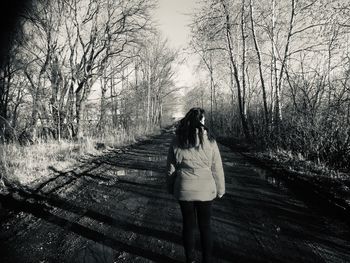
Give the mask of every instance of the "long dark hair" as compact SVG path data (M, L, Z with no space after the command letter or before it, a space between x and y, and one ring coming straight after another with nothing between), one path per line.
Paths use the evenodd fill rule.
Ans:
M201 121L205 115L204 109L200 108L191 108L184 118L180 120L179 124L176 130L176 134L178 142L180 148L185 148L196 147L196 142L197 134L198 132L199 141L200 145L203 145L203 141L204 131L205 129L207 131L208 139L213 142L214 137L209 130L205 125L201 123Z

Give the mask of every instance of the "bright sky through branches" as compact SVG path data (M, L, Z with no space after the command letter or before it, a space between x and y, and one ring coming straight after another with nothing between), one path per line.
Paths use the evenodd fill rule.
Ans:
M195 77L193 71L195 56L190 56L183 54L183 49L186 48L190 39L190 29L188 26L191 22L191 18L190 14L193 13L196 4L196 0L159 0L159 6L155 13L155 20L158 25L162 33L169 41L170 47L180 49L183 56L187 58L185 63L181 66L178 67L176 82L176 86L192 86L195 82Z

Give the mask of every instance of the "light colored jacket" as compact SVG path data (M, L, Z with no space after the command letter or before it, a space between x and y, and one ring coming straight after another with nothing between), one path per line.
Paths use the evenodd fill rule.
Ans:
M179 200L186 201L209 201L214 199L218 195L222 196L225 192L225 181L221 157L216 141L209 141L207 134L204 132L203 145L198 142L196 147L185 149L181 149L178 145L177 139L174 138L169 148L167 160L167 179L169 192L173 193L174 197Z

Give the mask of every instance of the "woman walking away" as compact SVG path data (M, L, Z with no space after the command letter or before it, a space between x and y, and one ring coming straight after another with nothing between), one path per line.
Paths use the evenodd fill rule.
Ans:
M179 201L183 219L183 243L185 251L186 262L195 262L195 247L194 232L197 218L200 233L202 252L202 262L210 262L212 251L212 235L210 222L212 202L214 198L223 196L225 192L225 182L221 158L217 144L215 140L204 123L205 118L203 109L199 108L192 108L180 122L176 131L176 135L171 144L169 149L167 161L167 184L169 192Z

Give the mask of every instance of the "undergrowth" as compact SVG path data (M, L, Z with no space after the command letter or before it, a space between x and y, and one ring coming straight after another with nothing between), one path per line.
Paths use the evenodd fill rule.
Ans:
M271 161L279 164L292 171L296 171L300 173L307 173L319 176L326 176L332 178L343 178L347 174L339 170L333 169L323 162L319 161L315 162L307 159L300 153L294 153L290 151L281 149L266 149L268 150L257 152L256 151L255 156L259 159L267 161Z

